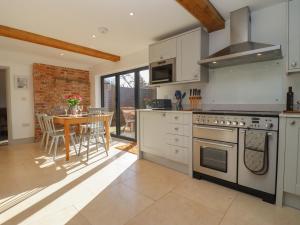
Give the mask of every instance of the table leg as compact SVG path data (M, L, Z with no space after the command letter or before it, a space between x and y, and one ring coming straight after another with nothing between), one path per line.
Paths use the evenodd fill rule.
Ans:
M65 123L64 126L65 142L66 159L67 161L69 160L70 144L70 127L68 123Z
M104 124L105 126L106 143L106 146L109 151L110 143L110 125L109 120L105 120Z

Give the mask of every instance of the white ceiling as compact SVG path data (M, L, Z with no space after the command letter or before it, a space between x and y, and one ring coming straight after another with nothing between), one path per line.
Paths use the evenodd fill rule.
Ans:
M0 17L0 24L17 28L92 48L123 56L127 55L145 48L152 42L160 38L198 25L197 20L188 13L174 0L25 0L0 0L0 6L1 10ZM284 1L285 0L210 0L226 20L229 16L229 12L244 6L248 5L254 10L273 4ZM58 57L62 51L16 40L0 37L0 48L10 49L44 55ZM70 59L78 60L88 64L95 64L102 60L67 52L63 57ZM98 32L96 28L106 26L110 31L104 35ZM129 16L129 12L134 12L134 16ZM95 34L96 38L90 37Z

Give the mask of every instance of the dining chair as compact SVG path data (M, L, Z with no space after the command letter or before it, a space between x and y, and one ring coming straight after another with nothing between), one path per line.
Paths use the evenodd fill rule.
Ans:
M61 139L65 144L65 140L64 131L60 130L56 130L54 123L54 117L52 116L44 116L43 118L44 120L46 131L48 134L50 138L52 138L48 153L49 155L51 152L54 145L54 149L53 160L55 160L57 152L58 144L60 140ZM75 138L76 133L74 132L70 132L71 144L72 142L73 147L75 150L76 155L77 155L77 151L76 147Z
M44 145L45 140L47 143L47 135L48 137L44 122L43 117L48 115L46 114L37 113L36 116L38 123L42 133L42 140L41 138L40 146L43 147Z
M130 132L132 132L132 130L135 124L136 119L135 118L135 109L132 107L125 107L121 108L121 110L123 114L125 122L125 124L123 128L123 132L125 133L126 132L126 128L128 127Z
M99 148L98 147L100 143L104 146L107 157L108 155L108 150L106 146L105 136L105 132L103 120L100 118L104 115L101 113L89 113L88 116L88 121L86 125L86 128L81 130L80 136L79 140L80 144L78 155L79 157L81 150L82 146L86 147L87 149L87 160L89 160L89 155L91 140L94 139L96 144L96 148L98 152ZM86 139L87 145L83 145L83 143ZM102 139L102 143L98 140L101 138Z

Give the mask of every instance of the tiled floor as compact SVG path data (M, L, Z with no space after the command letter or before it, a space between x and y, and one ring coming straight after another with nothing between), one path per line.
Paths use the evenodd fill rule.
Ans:
M180 225L300 225L300 211L289 208L281 208L265 203L257 198L204 181L195 180L185 175L144 160L137 160L136 155L111 148L108 157L102 152L92 152L89 162L86 162L84 153L79 159L73 154L69 162L64 161L63 152L55 163L44 151L40 149L38 144L27 144L0 147L0 224L17 224L58 225L62 224L75 225ZM114 146L120 142L114 142Z

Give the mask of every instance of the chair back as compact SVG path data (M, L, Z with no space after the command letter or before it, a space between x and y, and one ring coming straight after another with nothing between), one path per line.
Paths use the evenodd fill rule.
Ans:
M46 132L46 130L43 118L45 116L47 116L47 114L42 114L38 113L37 112L36 117L38 121L39 126L42 132Z
M89 132L94 134L98 134L104 131L104 128L103 115L102 113L89 113L88 116L88 126Z
M52 116L43 116L43 118L45 126L46 131L50 133L51 134L55 133L56 131L54 123L54 117Z
M97 108L89 107L88 109L88 113L91 114L99 114L103 112L107 111L107 108L101 107L103 108Z

